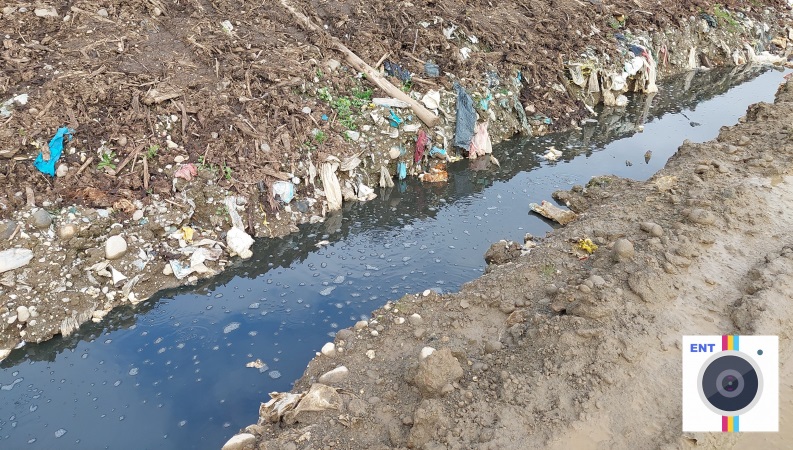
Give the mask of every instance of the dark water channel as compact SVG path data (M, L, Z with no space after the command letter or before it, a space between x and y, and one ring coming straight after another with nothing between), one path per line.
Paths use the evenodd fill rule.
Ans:
M390 299L429 288L450 292L484 272L483 254L492 242L504 238L520 241L527 231L540 236L551 229L548 223L528 213L528 202L549 199L551 191L585 183L591 176L611 173L636 179L646 179L664 165L684 139L701 142L715 137L720 126L735 123L751 102L770 101L784 73L753 68L687 74L661 84L661 92L650 99L635 97L627 111L602 111L599 120L576 131L499 145L495 151L502 169L475 170L476 162L455 163L448 184L426 185L410 182L381 193L377 200L364 204L346 205L343 213L282 240L257 242L252 259L195 287L164 292L136 309L112 312L102 324L86 324L73 336L21 348L0 364L0 448L81 449L125 449L218 448L241 427L256 421L259 403L268 399L267 392L289 390L315 352L339 329L347 327ZM560 161L552 164L539 158L551 144L565 153ZM262 371L244 366L258 357L269 366ZM318 250L314 243L327 239L331 244ZM653 151L649 164L643 159L647 149ZM643 123L644 133L635 131Z

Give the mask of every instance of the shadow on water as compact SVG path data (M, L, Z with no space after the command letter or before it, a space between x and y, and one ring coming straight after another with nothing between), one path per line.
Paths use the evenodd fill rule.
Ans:
M490 242L509 236L517 240L527 231L540 235L551 229L545 221L527 214L527 202L549 198L551 192L608 172L643 180L662 167L684 138L701 141L715 137L720 126L734 123L751 101L770 100L783 75L755 67L692 73L665 81L658 95L634 98L627 110L600 109L598 123L589 123L574 131L526 140L517 139L498 146L495 151L502 167L478 167L484 161L463 161L450 166L450 182L425 186L411 180L381 192L377 200L362 204L345 204L344 211L319 224L302 226L299 232L278 240L257 240L253 258L197 285L164 291L137 307L114 310L101 324L86 323L74 335L20 348L0 364L0 448L217 448L240 427L255 421L258 405L270 391L287 390L302 373L309 358L337 329L348 326L392 298L429 287L441 291L454 290L483 272L483 254ZM564 152L559 162L550 163L539 158L552 145ZM267 364L263 370L246 368L244 364L258 358ZM644 163L645 150L653 150L651 161ZM314 246L321 239L331 242L324 248Z

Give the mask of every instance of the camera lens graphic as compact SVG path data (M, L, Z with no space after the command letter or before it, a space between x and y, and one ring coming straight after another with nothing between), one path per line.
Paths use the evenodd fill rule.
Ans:
M707 361L700 372L699 389L701 398L711 410L721 415L737 415L748 411L759 400L762 389L762 378L756 364L745 354L735 351L725 351L716 354Z

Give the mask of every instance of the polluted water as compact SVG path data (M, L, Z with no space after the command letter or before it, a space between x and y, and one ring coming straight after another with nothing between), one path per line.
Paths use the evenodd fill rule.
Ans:
M494 148L501 167L479 167L477 161L462 161L449 166L449 182L426 185L409 180L379 193L377 200L360 204L345 204L341 212L282 239L256 241L253 258L236 263L232 268L195 286L165 291L134 309L115 309L102 323L86 323L74 335L16 349L0 366L0 448L81 449L155 449L219 448L243 426L256 422L260 403L268 399L268 392L289 390L309 361L337 331L369 317L371 311L405 294L432 290L449 293L485 271L483 256L490 244L501 239L521 240L526 232L541 236L553 226L528 210L529 202L550 199L551 192L587 182L594 175L611 174L644 180L661 168L685 138L699 143L716 137L720 126L734 124L752 102L771 101L784 72L750 67L697 72L665 80L659 93L651 97L633 97L627 109L598 109L599 118L569 132L506 142ZM562 152L554 162L541 158L551 146Z

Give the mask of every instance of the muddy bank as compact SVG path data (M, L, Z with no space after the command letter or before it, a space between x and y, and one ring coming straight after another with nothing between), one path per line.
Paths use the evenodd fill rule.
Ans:
M222 271L237 254L246 257L251 236L277 237L294 230L296 224L322 221L343 202L362 201L376 195L373 189L405 174L444 180L444 161L471 155L470 140L486 151L490 144L519 132L537 134L580 124L595 103L624 104L626 91L653 91L655 77L696 67L772 60L784 64L791 48L783 2L769 2L764 7L670 2L658 14L637 10L628 2L552 5L537 1L527 7L503 1L494 11L485 6L381 5L372 12L356 2L331 8L304 1L291 2L317 24L327 25L327 34L307 32L289 11L276 4L241 9L231 2L112 2L108 5L83 0L67 7L21 3L4 5L0 25L5 36L2 57L7 62L0 77L4 126L0 131L0 171L4 195L0 200L0 246L5 264L0 279L0 356L25 342L40 342L58 334L68 334L86 320L100 321L113 306L138 303L162 288L194 282ZM376 100L384 94L374 89L331 48L332 36L388 75L391 82L439 115L439 125L432 129L421 124L409 109ZM458 145L457 113L459 97L470 99L478 131L489 122L489 135L481 132ZM64 152L49 176L33 167L37 156L48 159L60 141ZM423 157L415 148L422 131L429 136ZM437 79L428 72L429 61L439 66ZM62 141L50 140L60 130L66 133Z
M791 219L787 213L793 188L789 117L793 110L793 81L781 86L775 104L754 104L738 125L724 128L716 140L702 144L684 143L662 171L644 183L611 177L600 177L572 194L582 206L579 219L541 239L530 253L498 266L454 295L439 295L428 291L391 302L351 329L341 331L310 364L293 392L309 394L292 403L286 394L275 395L284 409L262 406L260 420L236 439L251 448L596 448L722 448L738 443L737 434L681 434L680 395L680 380L680 343L682 334L779 334L781 374L790 370L789 331L791 319L784 302L790 297ZM590 254L580 248L580 240L589 238L598 247Z

